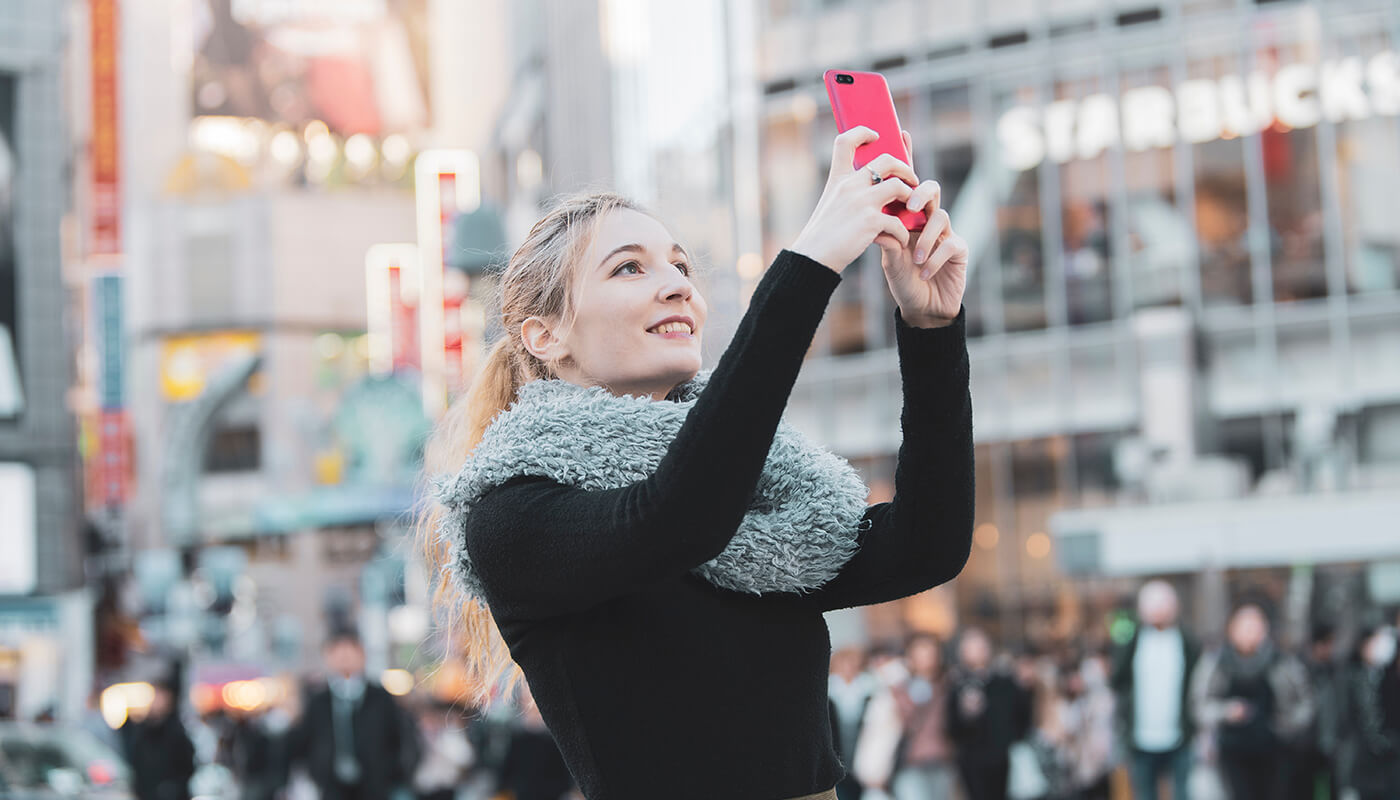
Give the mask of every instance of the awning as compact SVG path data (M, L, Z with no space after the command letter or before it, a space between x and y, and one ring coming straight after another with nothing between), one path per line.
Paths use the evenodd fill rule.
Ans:
M1400 493L1393 490L1257 497L1215 502L1067 510L1053 515L1050 524L1060 566L1067 574L1115 576L1191 572L1208 567L1225 569L1314 564L1347 561L1374 561L1400 558L1400 537L1396 533L1396 520L1400 519Z

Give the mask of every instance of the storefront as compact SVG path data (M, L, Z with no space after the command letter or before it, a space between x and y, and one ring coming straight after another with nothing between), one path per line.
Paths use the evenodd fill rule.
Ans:
M1005 629L1009 639L1074 628L1128 598L1140 576L1105 571L1067 584L1051 519L1060 511L1143 503L1144 487L1134 483L1132 457L1169 460L1219 459L1243 499L1264 487L1287 494L1384 486L1400 460L1400 230L1388 217L1388 193L1400 180L1400 9L1377 2L1232 6L1169 2L1170 14L1074 16L1054 2L1020 34L989 37L992 15L964 42L883 54L872 62L889 80L902 126L913 136L915 170L942 183L944 205L974 254L966 292L977 440L978 529L970 564L955 585L959 617ZM844 272L789 412L842 453L861 456L867 481L893 475L899 403L890 300L874 249ZM770 84L761 129L766 259L798 234L827 172L836 128L820 84L802 78ZM1155 394L1165 383L1186 402L1164 422Z

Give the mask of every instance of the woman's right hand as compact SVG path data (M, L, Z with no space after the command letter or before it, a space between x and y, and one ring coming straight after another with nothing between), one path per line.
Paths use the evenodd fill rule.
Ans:
M855 149L861 145L880 138L875 131L865 126L856 126L838 135L834 141L831 169L822 194L805 227L788 249L808 257L840 273L869 247L880 234L887 233L906 248L911 234L897 217L883 213L883 206L895 201L906 202L919 182L909 165L888 154L882 154L858 170L853 167ZM872 183L872 168L884 179L879 183Z

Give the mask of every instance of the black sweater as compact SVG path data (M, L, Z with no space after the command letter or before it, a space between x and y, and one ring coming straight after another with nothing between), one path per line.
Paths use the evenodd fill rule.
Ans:
M689 572L722 552L744 516L808 346L841 275L818 262L784 249L761 280L734 337L656 471L642 482L607 491L581 490L539 476L514 478L489 492L470 513L465 540L493 614L579 786L590 800L725 798L729 800L777 800L831 789L844 772L831 740L826 697L830 642L822 611L899 599L945 582L959 574L969 554L974 504L973 444L964 309L948 328L913 329L894 311L904 398L895 500L868 507L858 553L833 580L814 592L750 595L717 588Z

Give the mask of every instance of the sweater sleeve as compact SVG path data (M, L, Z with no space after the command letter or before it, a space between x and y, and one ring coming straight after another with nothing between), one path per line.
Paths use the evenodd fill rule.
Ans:
M897 459L893 500L870 506L864 516L859 550L837 577L806 597L824 610L879 603L909 596L946 582L960 573L970 554L975 503L974 454L968 356L966 346L966 311L963 307L952 325L927 330L909 326L896 308L896 339L903 389L902 440Z
M541 618L581 611L599 602L684 573L717 556L733 536L747 510L784 409L813 336L841 275L813 259L784 249L760 281L730 343L656 470L642 481L613 490L589 491L537 476L512 479L488 492L476 505L467 519L466 544L494 613L522 619Z

